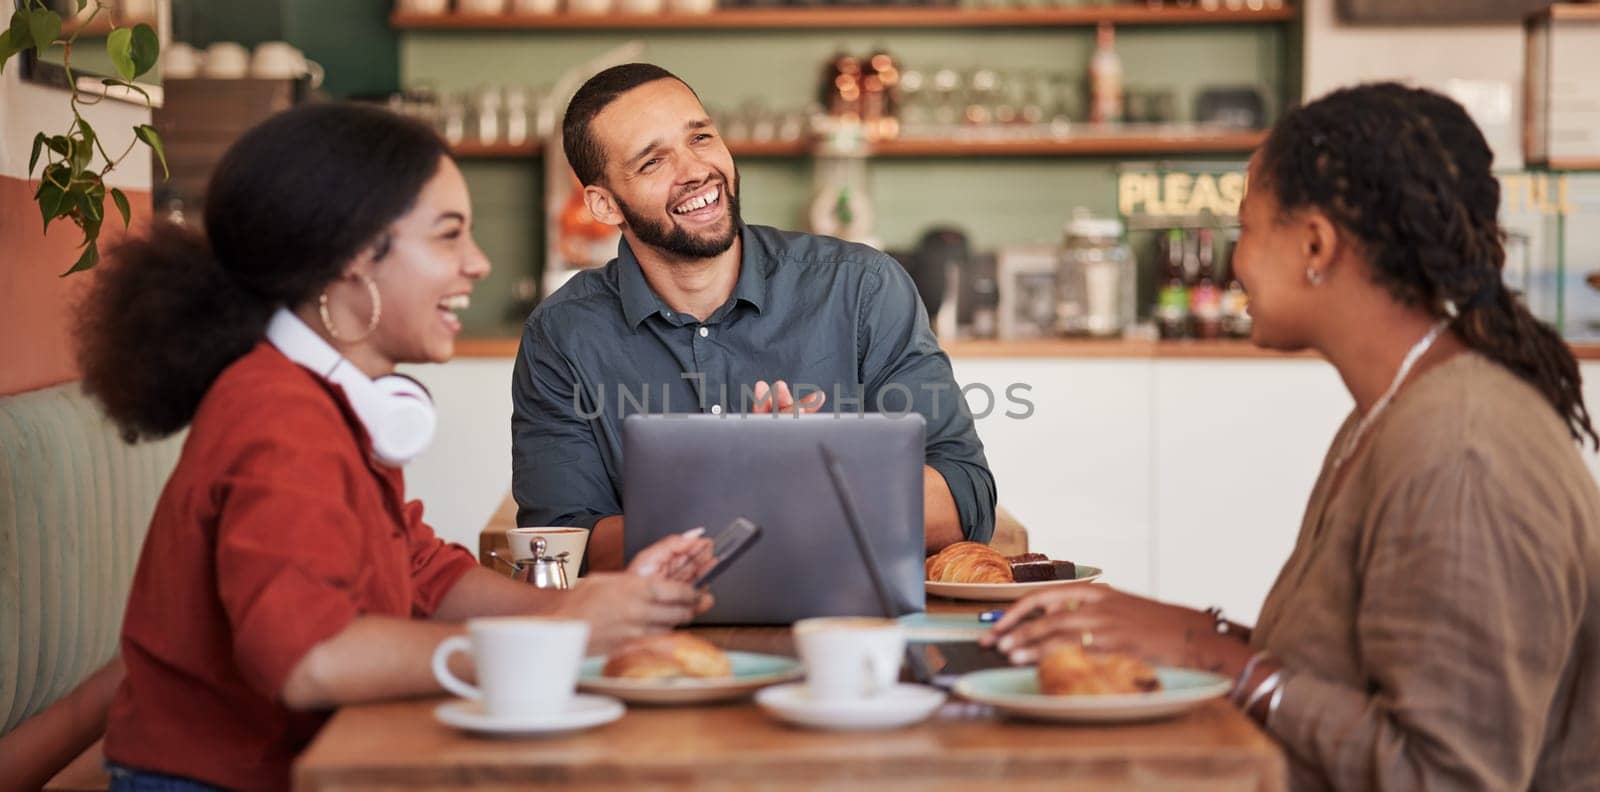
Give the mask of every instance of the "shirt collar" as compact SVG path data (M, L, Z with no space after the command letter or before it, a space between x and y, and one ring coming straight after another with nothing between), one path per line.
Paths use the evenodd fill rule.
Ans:
M630 327L636 327L648 316L670 310L650 286L643 274L642 268L624 237L619 240L617 262L620 296L625 318ZM732 294L732 300L748 302L760 313L766 303L768 290L765 257L758 252L759 241L746 225L740 228L742 246L740 275Z

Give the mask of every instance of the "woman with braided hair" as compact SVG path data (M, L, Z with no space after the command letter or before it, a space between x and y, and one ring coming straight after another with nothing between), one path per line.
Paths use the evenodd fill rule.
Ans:
M1334 438L1296 541L1253 629L1201 612L1094 586L1047 592L1022 601L985 637L1019 662L1030 662L1053 640L1135 653L1160 663L1211 668L1234 677L1233 700L1284 745L1295 789L1600 789L1600 490L1578 454L1581 443L1599 443L1582 398L1578 365L1560 337L1502 285L1503 233L1497 221L1499 187L1484 138L1459 104L1434 92L1387 83L1343 89L1285 115L1252 160L1234 265L1251 298L1255 344L1276 349L1314 349L1336 367L1356 405Z

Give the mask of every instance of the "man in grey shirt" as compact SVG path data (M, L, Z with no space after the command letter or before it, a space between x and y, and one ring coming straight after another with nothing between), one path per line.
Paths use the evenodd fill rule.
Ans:
M911 280L893 259L865 245L741 223L738 210L739 178L730 153L691 88L656 65L630 64L609 69L589 80L571 100L563 125L565 149L592 215L622 232L617 258L602 268L581 272L539 305L526 321L513 376L513 488L520 525L566 525L592 528L586 561L594 569L622 566L622 419L631 413L815 411L830 401L837 411L919 412L927 423L924 487L925 537L929 552L961 539L987 541L993 532L995 487L973 424Z

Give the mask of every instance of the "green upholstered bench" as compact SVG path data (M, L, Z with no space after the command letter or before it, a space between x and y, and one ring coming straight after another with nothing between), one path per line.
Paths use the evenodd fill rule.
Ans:
M178 458L182 438L129 446L77 384L67 384L0 398L0 764L9 765L3 774L14 782L26 776L35 787L97 739L120 665L75 694L73 689L115 657L126 599L135 565L157 499ZM68 696L53 712L48 708Z

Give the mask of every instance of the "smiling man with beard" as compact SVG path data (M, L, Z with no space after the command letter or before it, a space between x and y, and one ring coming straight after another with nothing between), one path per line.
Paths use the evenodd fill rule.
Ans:
M539 305L526 321L513 377L513 487L520 525L592 527L586 559L593 569L619 568L622 563L622 421L631 412L714 414L791 410L814 413L831 400L835 410L921 413L927 424L924 481L925 537L930 552L961 539L987 541L993 530L995 488L975 428L911 280L893 259L872 248L831 238L744 224L739 215L739 177L731 155L692 88L663 68L631 63L599 73L575 93L563 121L564 148L593 217L622 231L617 257L603 267L581 272Z

